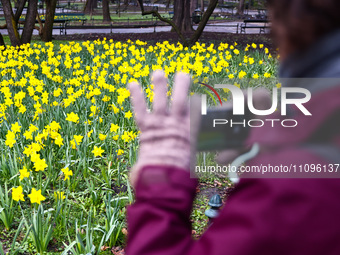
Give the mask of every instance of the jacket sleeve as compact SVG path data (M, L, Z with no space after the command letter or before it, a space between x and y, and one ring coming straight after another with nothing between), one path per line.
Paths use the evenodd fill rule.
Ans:
M136 202L128 208L128 242L126 250L126 255L180 255L184 254L207 255L232 254L236 255L251 254L265 254L259 247L263 238L261 230L266 227L257 225L260 214L270 207L267 200L268 192L265 185L258 185L250 180L238 186L233 199L229 199L227 209L221 211L220 215L199 240L194 241L191 236L191 224L189 219L197 183L195 179L190 178L188 171L163 167L150 166L143 169L136 188Z
M126 249L126 254L131 255L155 254L159 255L172 254L181 254L191 245L191 224L189 219L196 188L197 181L189 176L189 171L161 166L151 166L142 168L136 188L136 202L128 208L128 213L127 217L128 223L128 243Z
M312 255L323 254L328 248L327 254L340 254L338 217L340 210L340 204L336 203L340 189L340 179L298 178L281 178L277 179L263 178L252 179L242 178L228 198L225 207L220 211L220 215L198 240L192 240L191 235L190 213L195 194L196 180L190 178L189 172L183 170L156 166L144 168L136 188L136 201L128 210L128 225L129 229L128 242L126 250L127 255L260 255L295 255L308 254ZM301 162L302 152L291 151L287 154L281 154L294 164ZM306 162L315 164L322 161L312 156ZM269 155L267 159L276 162L277 158ZM266 162L266 158L260 158L260 162Z

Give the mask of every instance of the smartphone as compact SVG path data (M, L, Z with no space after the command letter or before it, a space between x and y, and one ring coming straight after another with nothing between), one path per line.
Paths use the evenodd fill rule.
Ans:
M197 151L207 151L231 149L238 148L242 148L245 144L245 142L248 137L250 130L249 126L247 124L249 118L248 117L249 113L243 116L233 115L232 107L229 108L225 107L219 107L217 108L207 108L207 115L202 115L198 137L197 146Z

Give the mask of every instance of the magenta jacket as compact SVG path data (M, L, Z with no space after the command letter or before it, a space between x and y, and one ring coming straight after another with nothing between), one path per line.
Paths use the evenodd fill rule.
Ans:
M196 189L197 180L190 178L188 171L162 166L150 166L143 169L136 187L136 202L128 208L128 243L126 249L126 255L304 255L340 255L340 178L340 168L335 178L243 178L236 186L218 217L199 240L193 240L191 234L191 225L189 218ZM340 148L340 85L331 87L314 93L311 100L306 106L314 116L308 121L301 116L295 115L303 124L293 132L278 128L269 130L261 129L253 133L248 142L258 142L268 149L249 163L251 165L270 164L274 165L283 164L287 165L340 163L340 153L339 158L327 156L333 153L323 153L308 144L321 143L336 149ZM160 182L152 180L169 180Z

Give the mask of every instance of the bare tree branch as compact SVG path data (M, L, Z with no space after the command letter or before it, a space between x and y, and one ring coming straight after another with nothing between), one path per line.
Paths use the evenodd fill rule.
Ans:
M14 18L15 22L17 23L19 21L20 17L21 16L25 5L27 1L28 0L20 0L18 4L18 6L15 13Z
M198 40L202 33L209 19L217 5L218 1L219 0L210 0L207 8L198 27L189 40L190 41L187 40L173 21L169 19L167 19L161 16L157 10L145 11L144 9L143 0L137 0L140 6L142 13L142 15L147 15L151 14L156 16L160 20L169 24L179 36L185 47L193 44Z
M143 17L145 15L150 15L150 14L154 15L159 19L164 22L168 23L175 31L177 33L184 44L187 44L187 41L183 34L181 33L179 29L172 20L162 17L157 10L145 11L144 9L143 0L137 0L140 6L142 13Z
M38 29L36 25L36 29L37 28L39 32L39 36L41 36L43 33L43 24L41 19L39 15L40 14L37 14L37 18L39 25Z
M203 15L202 19L200 22L198 27L190 40L190 44L193 44L198 40L202 33L209 19L217 5L218 1L219 0L210 0L207 8Z

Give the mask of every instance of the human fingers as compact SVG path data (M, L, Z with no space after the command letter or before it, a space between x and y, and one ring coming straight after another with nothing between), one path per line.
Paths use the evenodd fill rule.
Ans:
M177 73L174 80L173 99L171 109L171 114L178 116L184 115L187 113L188 109L188 98L187 98L190 85L191 81L190 82L190 77L188 74L182 73Z
M140 85L136 82L133 82L127 85L131 94L131 100L135 117L137 124L140 124L143 120L146 114L147 114L147 109L144 94L142 90Z
M167 110L167 80L163 71L158 70L153 73L152 78L152 82L154 85L154 93L153 108L153 112L157 114L165 114Z

